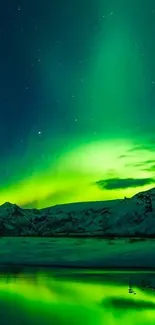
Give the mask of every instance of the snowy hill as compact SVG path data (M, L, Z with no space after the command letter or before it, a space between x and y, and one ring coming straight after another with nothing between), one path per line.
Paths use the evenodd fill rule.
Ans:
M130 199L96 202L79 203L62 205L47 208L39 210L35 209L23 209L14 204L6 203L0 206L0 236L67 236L99 236L103 237L114 236L121 237L125 236L130 237L130 236L151 237L155 236L155 187L153 189L143 192L137 194Z

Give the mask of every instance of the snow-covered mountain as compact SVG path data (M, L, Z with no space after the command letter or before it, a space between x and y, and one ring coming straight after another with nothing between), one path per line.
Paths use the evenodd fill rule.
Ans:
M6 203L0 206L0 236L80 236L99 236L103 237L114 236L120 237L125 236L149 236L155 236L155 187L153 189L143 192L137 194L130 199L126 198L122 200L118 200L98 202L77 203L62 205L46 208L40 210L34 209L23 209L14 204Z

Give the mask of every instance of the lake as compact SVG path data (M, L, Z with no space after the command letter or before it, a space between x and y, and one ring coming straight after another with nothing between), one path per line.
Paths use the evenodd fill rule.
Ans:
M130 268L134 267L142 268L146 267L155 269L155 239L145 239L120 238L114 239L68 238L21 237L0 237L0 265L21 265L46 266L73 267L103 268L101 269L110 268Z
M1 270L0 279L0 324L3 325L22 325L29 325L33 324L42 325L67 325L71 324L76 325L118 325L129 325L147 325L155 324L155 293L154 289L155 283L155 271L132 271L124 270L120 271L110 270L88 270L57 268L32 268L26 269L21 267L12 269L6 268Z

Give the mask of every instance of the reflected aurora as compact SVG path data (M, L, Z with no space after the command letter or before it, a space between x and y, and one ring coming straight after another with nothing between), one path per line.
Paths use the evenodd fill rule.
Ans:
M34 322L40 319L46 325L51 323L59 325L65 325L69 322L73 324L89 324L104 325L102 324L113 325L122 324L139 325L154 324L155 320L155 314L154 310L155 304L155 297L153 293L144 291L138 288L134 288L136 295L129 294L127 285L120 285L112 283L106 283L99 281L95 283L87 281L87 283L71 279L61 279L53 277L48 278L45 272L36 277L20 278L18 276L15 278L9 276L7 280L1 278L0 283L0 304L5 301L8 303L8 309L7 316L9 320L9 304L13 304L14 312L16 311L16 306L20 307L20 311L16 317L20 317L22 314L28 319L32 317ZM121 303L116 305L115 302L119 300L123 302L121 307Z

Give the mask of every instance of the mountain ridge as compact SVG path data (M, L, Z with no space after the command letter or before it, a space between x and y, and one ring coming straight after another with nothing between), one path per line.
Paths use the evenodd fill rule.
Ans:
M25 209L18 206L18 205L6 202L0 206L0 236L50 236L83 237L107 237L111 236L120 237L151 237L155 236L155 188L138 193L132 197L119 200L114 200L94 202L75 203L69 204L58 205L41 209Z

